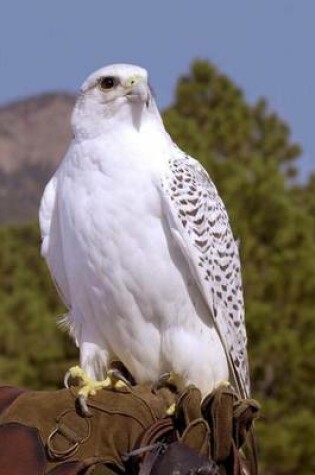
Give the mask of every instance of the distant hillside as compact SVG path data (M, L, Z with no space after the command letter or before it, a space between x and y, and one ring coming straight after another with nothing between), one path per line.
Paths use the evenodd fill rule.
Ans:
M0 107L0 224L25 221L32 219L37 215L40 197L46 182L54 171L67 148L71 139L70 118L75 99L73 95L62 93L50 93L37 96Z

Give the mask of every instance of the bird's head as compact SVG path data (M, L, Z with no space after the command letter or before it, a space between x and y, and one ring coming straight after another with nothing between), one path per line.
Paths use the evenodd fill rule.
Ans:
M84 81L73 113L72 122L75 134L79 132L84 135L98 134L106 131L112 127L116 127L120 124L130 123L137 128L139 128L144 115L150 116L158 114L156 106L148 82L148 75L146 70L138 66L126 64L114 64L102 68L93 73Z

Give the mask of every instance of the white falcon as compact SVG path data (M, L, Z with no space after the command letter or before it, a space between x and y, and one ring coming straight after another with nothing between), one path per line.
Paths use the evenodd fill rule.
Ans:
M230 380L242 397L249 396L249 382L243 300L238 246L233 237L225 207L207 173L200 164L177 147L166 132L150 89L146 70L134 65L117 64L104 67L91 75L83 84L72 115L73 139L63 161L45 189L40 208L40 223L42 238L42 254L69 310L67 322L80 350L80 365L91 380L100 380L105 377L113 360L121 360L138 383L157 382L162 374L169 372L185 385L194 384L206 395L221 381Z

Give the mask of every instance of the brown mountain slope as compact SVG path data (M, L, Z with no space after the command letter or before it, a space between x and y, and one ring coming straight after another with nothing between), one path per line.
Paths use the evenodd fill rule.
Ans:
M75 99L73 95L62 93L52 93L41 95L0 107L0 224L23 221L34 219L37 215L40 197L44 187L49 178L54 171L67 148L71 139L70 118Z

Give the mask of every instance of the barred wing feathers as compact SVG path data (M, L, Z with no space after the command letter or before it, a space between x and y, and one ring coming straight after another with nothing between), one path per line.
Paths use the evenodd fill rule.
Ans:
M233 236L225 207L213 183L200 163L185 154L175 147L174 152L169 162L169 170L163 179L163 189L169 223L174 237L182 250L199 287L209 307L214 323L226 352L227 358L234 383L241 397L249 397L249 377L246 345L247 341L244 317L244 307L238 246Z

